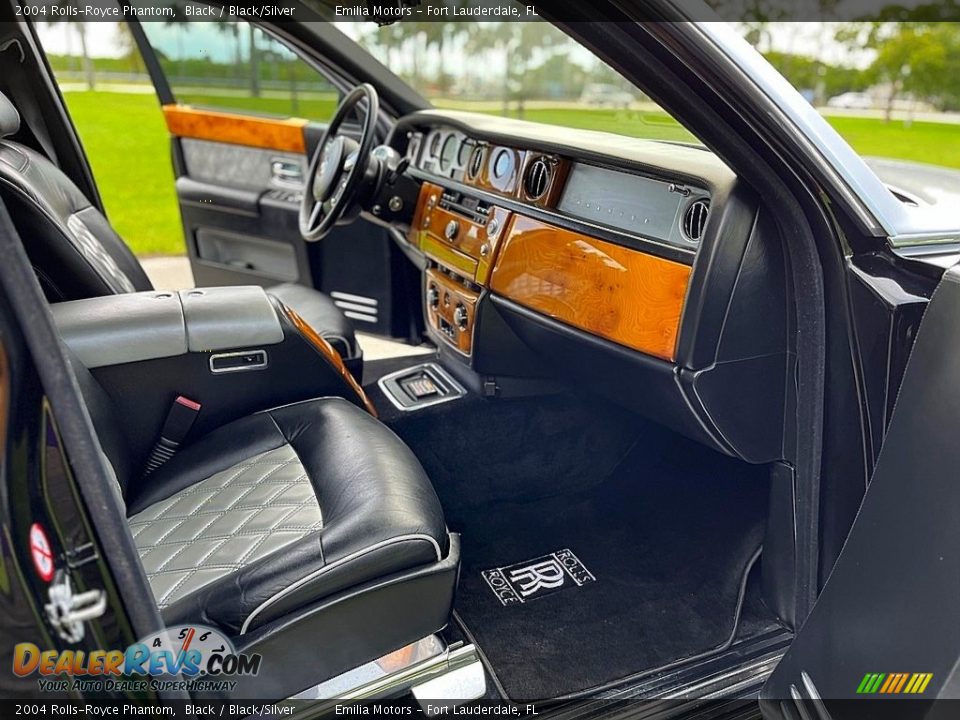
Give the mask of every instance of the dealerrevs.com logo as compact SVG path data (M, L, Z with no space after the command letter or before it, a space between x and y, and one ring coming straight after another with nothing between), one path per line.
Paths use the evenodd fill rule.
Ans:
M258 675L262 659L260 654L237 653L231 641L215 629L200 625L182 625L144 638L123 650L43 650L31 643L19 643L14 648L13 673L19 677L37 675L40 689L46 691L133 691L175 689L194 691L228 691L234 689L236 682L232 677Z

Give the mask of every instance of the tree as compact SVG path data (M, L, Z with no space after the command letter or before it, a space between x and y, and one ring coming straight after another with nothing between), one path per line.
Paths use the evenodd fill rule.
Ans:
M523 117L525 101L538 89L535 75L529 72L534 66L534 59L546 64L552 55L559 52L571 42L568 37L545 22L508 22L498 23L479 23L471 27L464 52L471 55L491 50L501 55L504 67L502 97L504 114L508 113L511 100L515 102L518 116Z
M189 30L190 22L185 15L184 4L178 0L174 0L170 6L172 10L172 16L163 23L169 27L174 27L176 31L177 46L176 75L182 74L182 66L185 54L183 42L183 34L185 30Z
M256 39L256 30L253 25L247 24L248 29L250 73L250 88L252 97L260 97L260 90L259 75L260 71L258 49Z
M865 73L872 83L886 85L887 91L884 117L886 121L890 120L897 100L905 94L930 101L942 107L960 96L960 33L952 23L875 22L845 25L837 34L837 39L852 47L874 49L876 56Z
M52 26L62 22L69 28L73 28L80 41L83 70L88 88L91 91L95 89L95 76L93 64L89 54L86 39L86 27L83 20L51 20L47 23ZM81 4L79 0L56 0L56 6L63 9L62 17L72 17L74 12L79 14Z

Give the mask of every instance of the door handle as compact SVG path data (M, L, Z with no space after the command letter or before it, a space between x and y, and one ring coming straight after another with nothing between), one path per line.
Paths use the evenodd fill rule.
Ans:
M290 187L302 188L303 182L303 171L299 162L278 158L274 158L271 162L271 176L275 183Z

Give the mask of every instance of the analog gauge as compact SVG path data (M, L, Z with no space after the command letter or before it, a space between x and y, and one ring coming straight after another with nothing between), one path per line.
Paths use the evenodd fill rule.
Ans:
M440 155L440 163L439 168L442 173L448 173L454 168L459 152L460 138L454 133L450 133L443 142L442 149Z
M491 173L495 179L503 179L508 177L513 173L514 167L514 157L512 152L502 148L494 154L491 169Z
M458 159L457 160L458 167L463 168L467 166L472 150L474 146L474 142L468 138L464 138L459 147Z
M442 135L439 130L435 130L430 135L428 139L427 150L430 159L437 160L439 154Z

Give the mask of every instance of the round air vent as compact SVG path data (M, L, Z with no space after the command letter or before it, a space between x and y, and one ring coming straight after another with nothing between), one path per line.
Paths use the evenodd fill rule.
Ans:
M476 146L470 157L467 171L469 179L476 179L479 175L483 166L485 150L483 146Z
M682 222L682 230L687 239L697 243L702 238L707 221L709 210L709 201L705 199L698 199L688 205L683 215Z
M547 159L539 157L528 166L524 179L524 191L528 198L532 200L536 200L542 197L549 188L552 172L551 166Z

